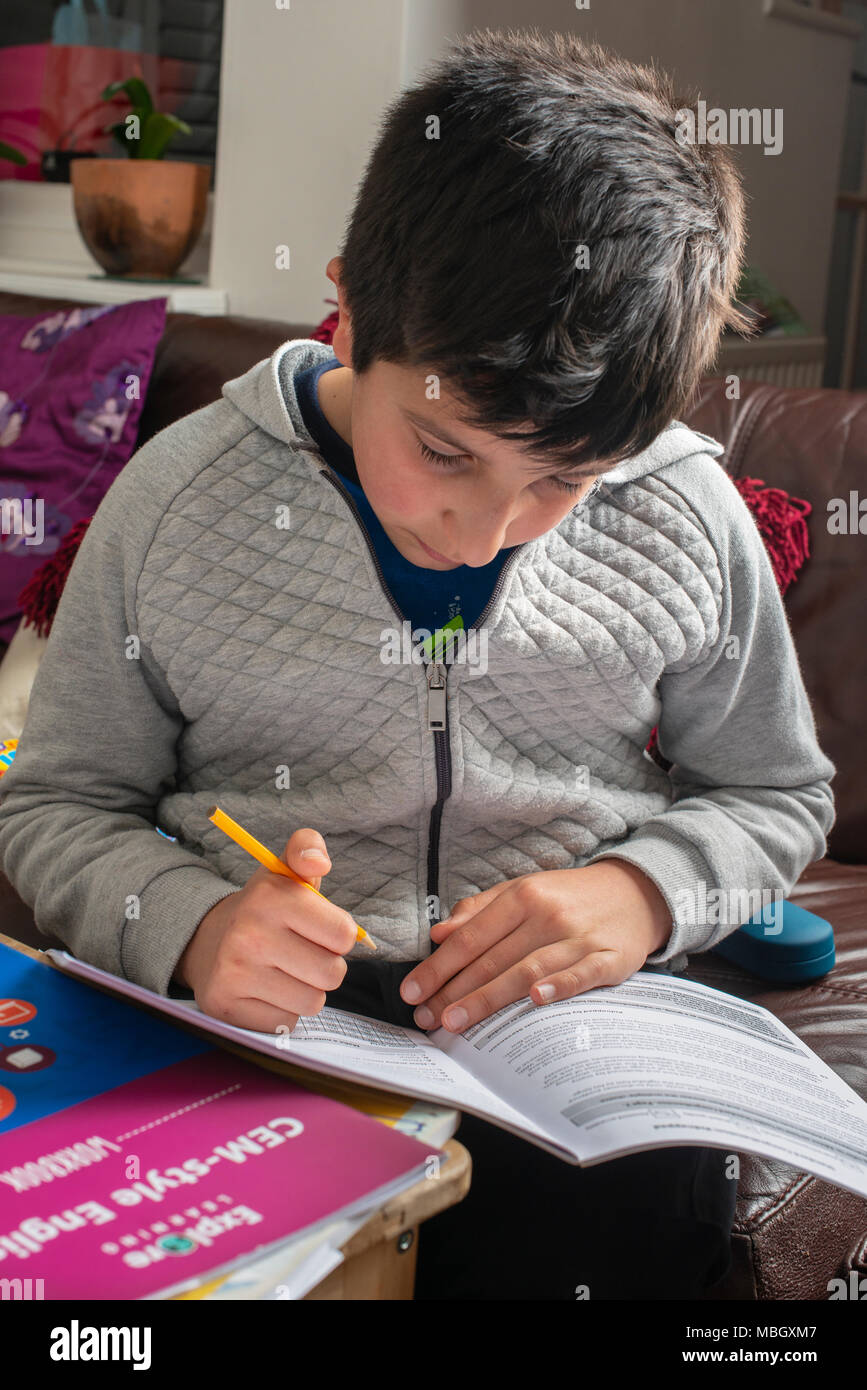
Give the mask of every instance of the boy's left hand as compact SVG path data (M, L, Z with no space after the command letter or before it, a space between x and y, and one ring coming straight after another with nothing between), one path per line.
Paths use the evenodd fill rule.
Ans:
M589 989L621 983L644 965L647 956L663 948L672 930L672 914L657 887L643 872L625 860L606 859L577 869L541 871L503 882L457 903L451 916L431 928L431 938L438 948L405 977L399 990L405 1002L418 1005L414 1017L418 1028L443 1026L458 1033L527 995L537 1004L570 998ZM421 991L415 998L407 998L407 986L413 981Z

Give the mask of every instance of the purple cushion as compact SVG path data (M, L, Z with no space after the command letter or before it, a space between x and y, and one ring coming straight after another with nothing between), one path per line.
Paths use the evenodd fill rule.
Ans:
M100 305L53 311L32 317L0 316L0 643L10 642L21 617L17 596L78 520L92 516L106 491L133 453L156 348L164 330L167 299L163 297L117 305Z

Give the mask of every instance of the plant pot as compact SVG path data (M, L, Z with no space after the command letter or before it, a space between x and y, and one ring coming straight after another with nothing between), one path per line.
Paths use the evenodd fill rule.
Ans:
M190 253L200 235L206 211L211 167L191 162L124 158L74 161L70 174L75 215L83 240L98 264L111 276L161 280L171 279Z

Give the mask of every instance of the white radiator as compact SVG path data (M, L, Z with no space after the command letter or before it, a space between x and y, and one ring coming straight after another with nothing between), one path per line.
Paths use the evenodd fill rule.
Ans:
M706 375L723 376L734 375L746 380L757 380L784 387L801 388L821 388L823 381L827 340L824 336L791 335L768 338L759 338L753 341L726 337L722 343L714 366Z

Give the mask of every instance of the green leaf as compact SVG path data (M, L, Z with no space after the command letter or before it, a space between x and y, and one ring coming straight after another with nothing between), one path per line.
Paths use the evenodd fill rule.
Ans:
M145 117L153 111L153 102L148 87L142 79L134 76L109 84L100 94L102 100L111 100L119 91L125 91L137 113Z
M104 133L112 135L117 142L125 156L133 157L136 149L140 141L132 141L127 138L126 133L126 121L122 121L110 126L104 127Z
M162 157L169 142L178 133L191 134L191 128L185 123L174 116L160 113L151 113L143 124L141 138L136 154L138 158L158 159Z
M26 165L28 161L25 155L19 150L0 140L0 158L8 160L19 165Z

